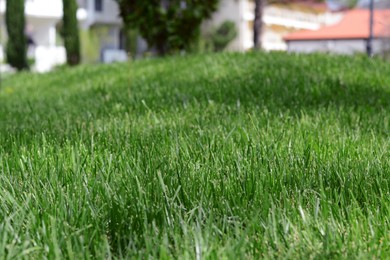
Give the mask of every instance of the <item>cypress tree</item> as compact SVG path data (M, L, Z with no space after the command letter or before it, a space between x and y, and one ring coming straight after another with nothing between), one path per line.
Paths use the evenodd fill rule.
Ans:
M63 23L62 34L66 51L67 61L68 65L76 65L80 63L80 44L78 24L77 17L77 4L75 0L63 0Z
M6 47L6 55L7 61L10 65L18 70L28 69L27 54L27 40L25 34L25 27L24 4L24 0L6 0L6 12L5 17L8 37L8 41Z

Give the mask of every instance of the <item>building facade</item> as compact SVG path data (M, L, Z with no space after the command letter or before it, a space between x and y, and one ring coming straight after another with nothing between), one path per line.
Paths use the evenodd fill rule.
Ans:
M41 72L50 70L54 66L58 64L64 63L66 57L64 48L57 44L57 31L56 26L62 17L62 0L26 0L25 3L26 27L26 34L34 42L29 46L29 50L28 52L29 58L34 60L34 69ZM0 0L0 51L0 62L4 62L5 57L5 53L4 51L7 40L7 36L5 22L5 0Z
M263 17L263 34L261 39L263 48L268 51L273 50L287 50L287 45L283 39L284 36L292 32L304 29L311 30L317 30L323 26L337 23L343 16L339 13L333 13L329 12L325 4L316 4L309 1L303 1L301 4L298 0L293 3L287 4L269 5L265 7ZM236 25L238 35L228 48L237 51L244 51L253 48L253 31L254 13L255 5L254 0L221 0L220 7L217 12L213 15L212 19L205 24L204 29L212 28L221 24L227 20L233 21Z
M59 32L58 26L61 22L63 9L62 4L62 0L25 0L26 34L34 44L30 44L28 54L29 58L34 60L34 64L32 68L34 71L43 72L51 70L55 66L62 64L66 62L66 55ZM100 60L107 62L126 59L126 54L123 50L123 37L121 33L121 22L118 7L114 0L77 0L79 5L77 16L79 21L80 29L85 31L104 27L106 30L101 30L95 47L98 53L97 61ZM5 22L5 0L0 0L0 63L4 63L5 55L4 51L7 40L7 36Z
M91 42L94 46L98 51L98 57L91 57L92 59L99 60L103 62L124 61L127 59L127 55L125 51L125 34L122 29L122 21L119 15L119 9L115 0L78 0L79 8L86 12L86 18L79 22L81 30L88 31L90 36L95 37L95 42Z
M369 29L369 11L366 9L357 9L345 12L341 21L334 25L326 26L314 31L304 30L292 33L288 35L284 38L288 46L288 52L308 53L313 52L325 52L350 55L357 53L363 53L367 51L367 44L370 36ZM375 10L373 28L373 39L372 46L374 54L382 54L390 51L390 9L382 9L380 10Z

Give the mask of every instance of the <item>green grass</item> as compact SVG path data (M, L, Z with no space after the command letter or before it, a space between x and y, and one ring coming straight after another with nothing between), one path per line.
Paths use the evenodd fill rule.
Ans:
M136 62L130 65L93 66L64 70L44 75L21 74L4 79L0 96L0 258L132 258L195 258L199 259L242 258L336 259L389 258L390 251L390 64L360 57L298 56L279 53L267 54L248 53L170 58Z

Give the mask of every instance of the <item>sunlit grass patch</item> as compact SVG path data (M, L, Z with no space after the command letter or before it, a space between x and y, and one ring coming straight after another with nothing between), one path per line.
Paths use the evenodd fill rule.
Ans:
M179 57L105 66L87 66L40 75L26 73L5 78L0 95L0 257L17 258L106 258L110 257L169 258L325 258L386 258L390 253L389 217L390 213L390 66L386 63L372 59L316 55L299 56L280 53L262 54L232 54Z

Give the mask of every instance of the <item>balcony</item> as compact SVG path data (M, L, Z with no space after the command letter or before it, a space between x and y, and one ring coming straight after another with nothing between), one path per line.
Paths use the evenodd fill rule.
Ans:
M263 19L266 24L274 24L300 29L309 29L314 30L320 28L321 26L334 24L338 22L342 18L342 14L338 13L319 13L321 14L308 13L292 10L271 6L267 6L264 10L264 15ZM254 21L254 11L255 7L254 2L247 1L244 11L244 20L249 21Z

